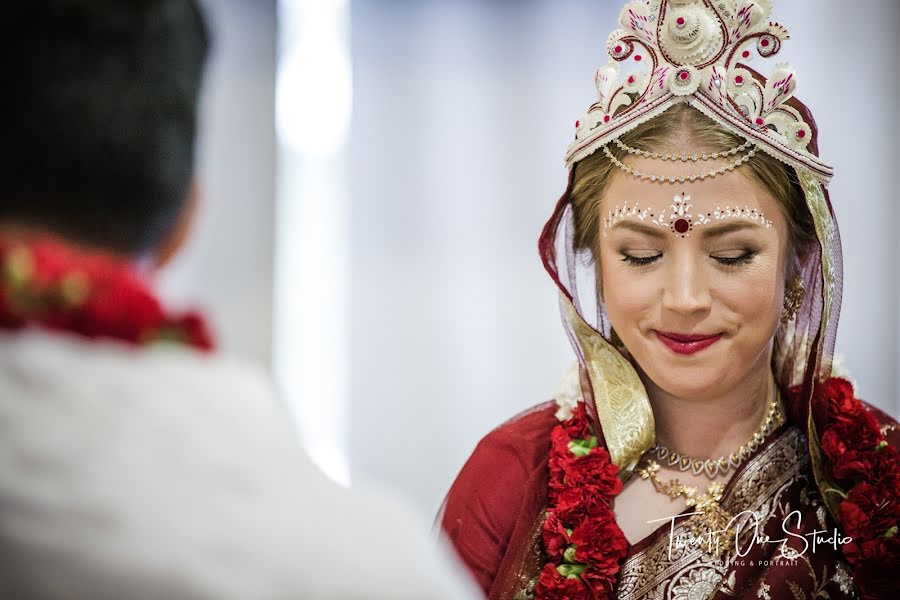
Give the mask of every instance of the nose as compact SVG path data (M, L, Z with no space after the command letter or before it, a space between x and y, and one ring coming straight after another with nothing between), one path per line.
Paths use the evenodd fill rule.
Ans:
M663 308L681 315L689 316L708 311L711 307L712 300L709 285L702 266L692 257L682 255L669 263L669 271L666 275L662 302Z

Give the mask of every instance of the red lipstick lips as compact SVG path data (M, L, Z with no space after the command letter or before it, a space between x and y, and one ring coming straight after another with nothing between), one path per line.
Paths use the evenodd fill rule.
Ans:
M696 334L685 334L666 332L654 331L659 340L673 351L678 354L690 355L700 351L710 346L720 339L721 333L712 335Z

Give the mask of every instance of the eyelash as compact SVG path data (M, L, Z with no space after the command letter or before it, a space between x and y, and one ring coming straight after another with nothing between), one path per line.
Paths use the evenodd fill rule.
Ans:
M736 267L745 265L751 262L757 253L753 251L749 251L742 255L737 257L712 257L725 267ZM663 255L661 254L645 257L637 257L624 254L622 260L632 266L639 267L647 266L653 263Z
M654 262L663 255L659 254L654 256L644 257L637 257L624 254L623 255L622 261L628 263L629 265L637 267L646 266Z
M725 266L733 267L746 265L752 261L756 254L756 252L749 251L738 257L712 257Z

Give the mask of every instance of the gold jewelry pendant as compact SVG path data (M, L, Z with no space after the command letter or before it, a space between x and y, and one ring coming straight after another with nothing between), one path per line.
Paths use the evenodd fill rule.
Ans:
M716 481L708 488L706 493L696 498L687 498L686 503L702 513L691 517L688 522L688 527L695 539L701 539L706 538L706 547L710 553L722 559L730 551L733 545L733 539L726 530L732 519L732 515L722 508L719 503L724 491L724 485Z
M695 487L685 485L677 478L664 483L657 475L661 465L649 458L635 471L644 479L649 479L656 491L672 498L684 497L687 506L695 509L699 514L693 515L687 522L687 526L696 544L707 549L708 553L723 559L733 547L733 539L728 534L727 528L733 517L719 505L724 493L725 486L720 482L714 482L700 495Z

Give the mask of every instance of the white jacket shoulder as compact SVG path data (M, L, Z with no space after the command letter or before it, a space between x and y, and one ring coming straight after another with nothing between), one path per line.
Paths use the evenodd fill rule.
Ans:
M76 338L38 333L1 334L0 339L0 532L0 578L9 594L22 598L274 598L459 598L478 597L426 540L427 529L391 500L351 493L328 480L306 458L264 372L239 361L203 355L177 347L135 349L112 343L87 343Z

